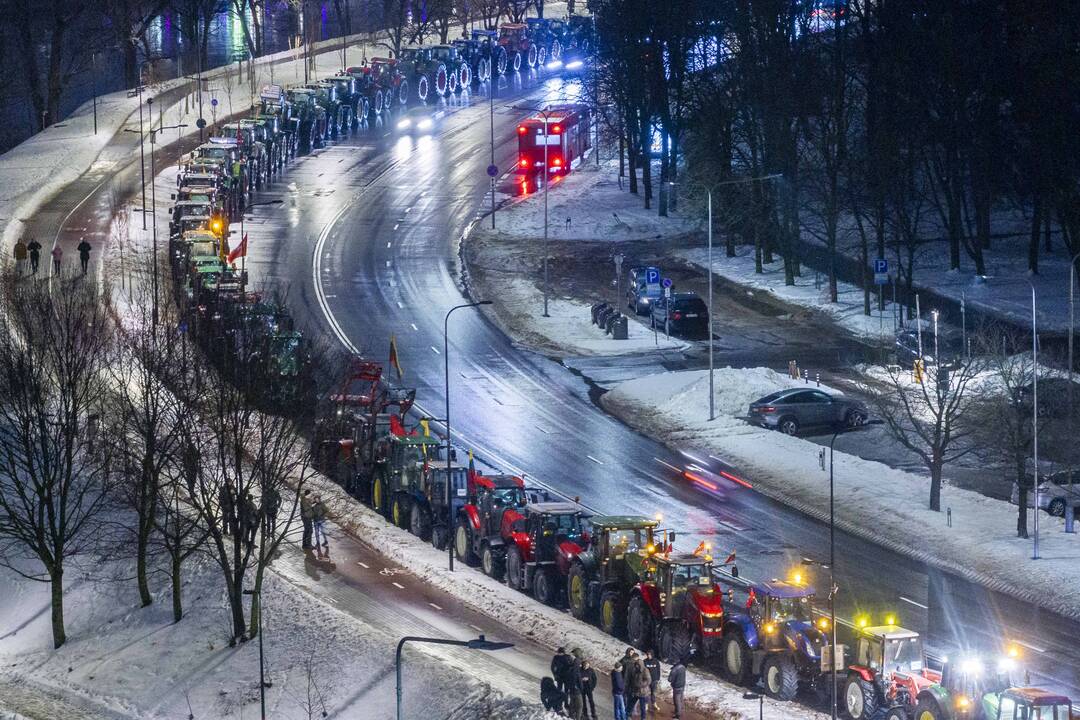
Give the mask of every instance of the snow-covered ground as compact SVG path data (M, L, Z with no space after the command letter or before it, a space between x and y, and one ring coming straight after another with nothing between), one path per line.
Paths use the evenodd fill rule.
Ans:
M66 616L69 640L60 650L51 650L48 585L24 581L5 570L2 574L5 602L0 603L0 713L20 713L35 720L94 718L237 718L258 716L259 643L253 641L228 648L229 618L220 572L208 557L194 556L186 568L184 589L186 612L183 621L173 624L168 578L158 574L154 605L140 609L133 581L122 563L95 564L92 574L71 573L67 578ZM269 573L264 583L264 653L272 687L267 689L267 712L272 718L297 719L325 716L363 720L387 720L395 715L394 649L399 638L350 616L276 572ZM403 677L405 717L487 719L488 715L453 714L473 697L491 702L492 718L539 720L546 715L518 698L533 688L488 686L488 678L470 677L452 653L424 648L407 652ZM305 568L303 557L282 560ZM300 550L293 544L284 551L298 557Z
M1063 520L1042 514L1041 561L1030 561L1032 541L1015 538L1016 506L969 491L947 486L942 489L942 507L951 509L951 528L945 513L928 510L928 478L837 451L835 458L835 493L845 501L836 505L836 524L848 532L987 586L1071 617L1080 618L1080 586L1075 581L1075 559L1080 551L1080 536L1063 533ZM823 520L828 520L828 482L818 463L819 445L750 425L743 421L749 402L792 383L787 377L768 369L718 369L715 396L718 418L711 423L702 419L708 417L708 372L700 371L665 373L627 381L601 397L604 407L628 423L675 448L702 447L740 468L755 490Z

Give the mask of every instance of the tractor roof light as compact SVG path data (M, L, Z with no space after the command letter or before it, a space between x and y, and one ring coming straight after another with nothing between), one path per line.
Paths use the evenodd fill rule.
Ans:
M983 670L983 663L977 658L971 657L973 658L967 658L961 661L961 670L965 675L969 675L973 677L977 677L981 675Z
M1007 648L1006 654L1008 658L1014 659L1019 658L1020 654L1019 646L1012 644Z
M1006 674L1014 670L1016 666L1016 661L1011 657L1006 656L999 659L997 668L998 674Z
M897 624L895 615L890 614L885 617L885 624L888 626L894 626Z
M829 628L830 622L828 618L823 617L818 619L818 627L822 630L826 630Z
M961 695L956 698L955 704L958 709L964 709L968 708L971 704L971 700L965 695Z
M869 624L869 619L865 616L856 616L856 623L859 628L866 628Z
M794 571L791 576L791 582L796 585L801 585L803 581L803 578L801 573L797 571Z
M767 634L772 634L776 632L777 627L775 623L770 622L765 625L764 629Z

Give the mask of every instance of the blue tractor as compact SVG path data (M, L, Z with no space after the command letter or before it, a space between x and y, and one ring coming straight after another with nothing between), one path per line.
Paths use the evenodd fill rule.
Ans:
M769 697L787 701L793 700L801 687L821 691L825 675L823 661L828 654L828 618L820 618L816 623L811 612L815 590L797 574L787 581L774 580L766 583L755 583L719 570L714 572L714 577L726 590L725 617L721 648L722 668L728 678L737 684L746 684L759 678Z

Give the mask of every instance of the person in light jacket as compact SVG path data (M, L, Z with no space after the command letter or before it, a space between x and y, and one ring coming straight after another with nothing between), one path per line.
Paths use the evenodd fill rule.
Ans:
M674 711L673 718L680 718L683 708L683 698L686 681L686 668L681 658L673 666L669 673L668 681L672 688Z

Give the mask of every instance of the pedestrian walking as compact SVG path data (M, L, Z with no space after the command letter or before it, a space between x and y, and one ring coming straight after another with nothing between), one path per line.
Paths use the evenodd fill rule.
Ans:
M240 514L241 536L249 551L253 549L258 526L258 508L255 503L252 494L248 491L242 501L240 507Z
M225 534L230 534L229 532L235 519L233 498L230 486L227 482L223 482L219 492L219 506L221 511L222 529Z
M82 273L84 277L87 272L87 268L90 256L91 246L83 237L80 243L77 247L79 253Z
M631 699L628 709L628 718L632 716L636 705L639 710L639 718L643 720L647 717L650 678L649 673L640 657L635 651L632 656L630 671L627 677L627 692Z
M680 719L683 708L683 698L686 680L686 670L683 659L678 659L670 671L668 681L672 688L674 711L673 718Z
M313 521L313 503L310 497L311 489L304 489L301 499L301 516L303 527L302 549L306 550L311 549L312 545Z
M623 670L623 666L621 662L617 662L611 670L611 683L614 714L614 720L627 720L625 689L625 678Z
M653 655L651 651L646 651L643 663L649 674L649 707L654 712L658 710L656 702L656 693L661 677L661 669L659 661Z
M572 660L572 656L567 653L564 647L559 647L551 662L550 667L554 681L558 689L565 694L566 691L565 674L568 667Z
M27 246L29 254L31 269L31 274L37 274L39 268L40 254L42 247L35 239L31 238L31 239Z
M312 504L312 519L314 531L314 543L316 548L328 548L328 543L325 531L325 507L320 496L317 496Z
M63 254L62 248L57 244L52 250L50 254L51 254L53 261L53 274L60 277L61 269L61 262Z
M23 239L19 238L14 247L14 255L16 272L16 276L20 277L24 274L28 251L27 246Z
M542 704L545 710L552 711L562 714L565 707L565 695L557 688L554 680L550 677L545 677L541 679L540 694Z
M582 719L591 718L591 720L597 720L597 716L594 698L594 692L597 686L598 678L595 670L587 660L581 663L581 677L583 701L582 706Z
M565 674L566 691L569 717L573 720L583 720L583 686L581 666L583 659L583 654L580 648L574 648L571 652L571 660L567 667Z
M270 487L263 492L263 505L266 516L267 530L272 537L276 530L277 516L280 508L281 498L280 494L275 487Z

